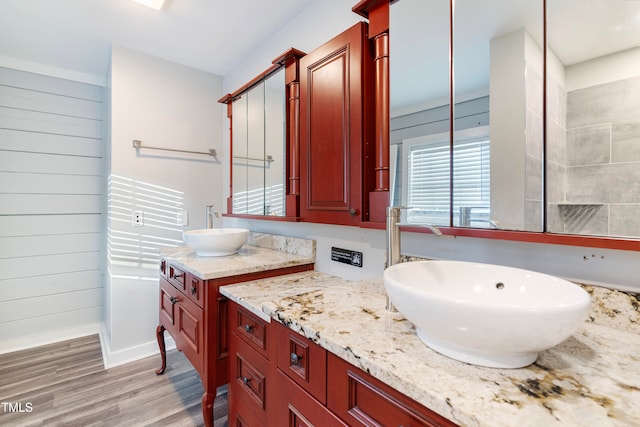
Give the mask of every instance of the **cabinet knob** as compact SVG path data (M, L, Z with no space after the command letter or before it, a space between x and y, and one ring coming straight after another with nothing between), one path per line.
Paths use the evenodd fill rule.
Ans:
M191 291L192 295L195 295L197 291L196 286L194 285L191 286Z
M171 295L169 299L171 303L175 305L179 300L177 299L179 298L175 298L172 296Z
M244 327L244 328L247 333L251 333L253 329L253 327L251 325L247 324Z
M244 385L248 385L248 383L249 383L251 379L247 377L241 377L241 381L242 381Z
M302 355L298 355L294 353L291 353L290 358L290 364L291 366L300 364L303 357Z
M348 211L350 215L354 216L358 214L358 210L356 209L350 208L352 209L348 209L350 210Z
M181 273L179 274L174 274L172 277L175 279L179 278L185 274Z

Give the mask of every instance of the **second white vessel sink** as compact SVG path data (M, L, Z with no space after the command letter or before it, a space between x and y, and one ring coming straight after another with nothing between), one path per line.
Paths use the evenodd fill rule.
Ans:
M249 234L249 230L240 228L213 228L209 229L202 229L183 231L183 239L187 245L195 250L197 255L202 256L225 256L235 254L247 241Z
M591 302L588 293L577 285L553 276L516 268L485 264L455 261L421 261L397 264L385 270L383 277L385 286L391 301L404 316L415 325L418 337L427 345L438 352L455 359L477 365L501 368L516 368L526 366L534 362L539 352L557 345L573 334L583 322L589 310Z

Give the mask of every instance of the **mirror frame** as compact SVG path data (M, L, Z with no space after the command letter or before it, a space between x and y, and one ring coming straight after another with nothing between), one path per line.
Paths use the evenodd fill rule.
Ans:
M300 178L299 165L299 60L307 54L297 49L291 48L273 60L271 66L237 90L220 98L217 102L227 104L227 117L229 121L229 196L227 200L227 212L223 216L253 219L265 219L279 221L299 221L299 182ZM284 68L285 72L285 117L287 124L284 144L285 144L284 152L286 153L285 212L285 216L274 216L241 214L233 213L232 209L233 205L233 101L246 94L250 90Z
M447 235L513 241L610 249L636 251L640 251L640 239L564 234L547 232L547 215L546 211L547 193L546 172L543 176L543 232L518 231L456 227L441 227L442 232ZM351 10L370 20L370 38L375 38L386 31L388 50L389 24L389 13L390 5L401 0L362 0ZM387 165L386 184L388 190L388 177L389 153L388 149L389 131L388 123L389 115L389 98L377 88L376 99L376 124L378 116L382 117L386 114L388 126L376 125L376 141L382 141L386 136L387 144L386 153L381 151L381 159L377 160L376 165ZM541 0L542 4L543 22L543 130L543 163L546 164L547 149L546 145L547 139L547 0ZM453 66L453 20L452 13L454 0L449 0L450 10L449 61L449 76L450 118L453 117L453 78L452 74ZM389 86L389 53L387 50L387 62L381 65L387 69L376 73L386 77L386 81L382 85L388 92ZM407 231L427 233L426 229L418 227L401 227ZM384 229L380 225L373 222L362 226ZM453 120L450 120L450 144L452 144L453 126Z

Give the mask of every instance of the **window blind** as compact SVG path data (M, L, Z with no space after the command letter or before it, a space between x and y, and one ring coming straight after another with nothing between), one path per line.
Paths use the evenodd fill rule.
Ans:
M408 205L413 208L408 211L407 222L424 222L445 226L449 226L450 190L449 182L450 176L450 152L448 140L412 145L408 157ZM487 227L489 223L490 183L490 157L489 149L490 143L488 136L456 141L454 145L453 195L454 225Z

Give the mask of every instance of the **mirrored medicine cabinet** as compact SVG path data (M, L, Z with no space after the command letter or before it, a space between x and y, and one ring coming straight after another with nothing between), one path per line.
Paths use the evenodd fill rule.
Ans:
M512 231L535 232L525 239L591 246L595 241L572 236L602 237L611 241L603 246L633 248L640 233L640 2L609 0L586 2L575 0L550 0L533 2L526 0L397 0L390 5L390 135L391 197L395 205L411 206L406 222L426 222L456 229L453 234L521 240Z
M227 212L232 215L252 217L257 216L268 216L274 219L285 219L287 215L287 198L290 204L295 204L298 191L296 185L298 175L295 143L297 139L295 130L290 124L296 121L288 117L296 111L289 104L293 98L291 85L297 83L296 66L298 59L305 54L295 49L291 49L273 61L273 65L235 92L222 97L219 102L227 105L227 115L230 121L230 194L227 204Z
M232 136L232 212L237 214L281 216L285 214L285 97L284 70L281 68L241 94L235 97L232 102L233 117Z
M361 0L352 10L369 19L370 40L377 64L375 103L376 125L376 150L376 204L411 206L402 222L439 224L450 235L637 250L640 230L640 2L617 0L586 2L579 0L390 0ZM231 189L227 213L293 221L299 209L299 127L297 63L304 52L292 53L274 61L274 66L239 90L219 100L227 105L232 131ZM378 216L363 227L384 228L384 219Z

